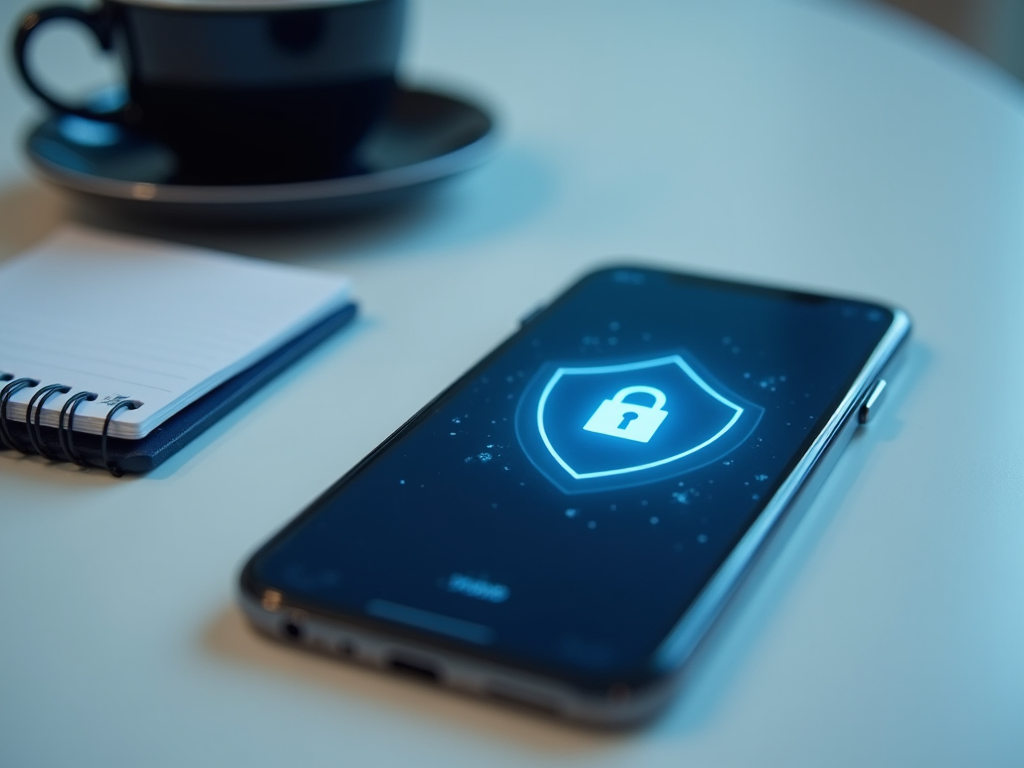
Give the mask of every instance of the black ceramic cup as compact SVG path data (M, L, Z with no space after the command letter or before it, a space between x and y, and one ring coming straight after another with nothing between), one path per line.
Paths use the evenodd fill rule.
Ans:
M275 183L329 178L345 172L351 150L386 109L393 91L404 23L405 0L104 0L91 11L56 5L27 14L14 40L16 61L27 86L53 109L91 119L113 122L166 143L177 156L184 177L212 184ZM43 89L28 65L27 53L30 37L53 19L70 19L88 27L103 49L119 56L126 75L127 102L107 113L62 101Z

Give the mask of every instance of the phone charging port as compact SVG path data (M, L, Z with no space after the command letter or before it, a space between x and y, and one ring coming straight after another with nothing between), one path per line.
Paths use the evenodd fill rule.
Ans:
M413 661L408 659L396 657L391 657L389 665L395 671L416 678L422 681L434 683L439 682L440 676L437 669L431 665L420 661Z

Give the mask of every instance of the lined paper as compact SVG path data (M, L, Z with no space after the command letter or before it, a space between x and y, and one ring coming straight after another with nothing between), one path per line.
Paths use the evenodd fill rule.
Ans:
M140 409L119 411L111 424L110 436L139 440L176 412L350 302L349 280L344 276L234 256L208 250L121 236L70 226L0 266L0 372L39 380L40 385L17 392L7 407L9 419L24 421L28 402L40 386L58 383L71 387L69 394L49 397L40 418L41 423L56 428L61 407L67 399L82 390L98 393L97 401L80 403L74 419L75 430L100 435L109 409L123 398L142 402Z

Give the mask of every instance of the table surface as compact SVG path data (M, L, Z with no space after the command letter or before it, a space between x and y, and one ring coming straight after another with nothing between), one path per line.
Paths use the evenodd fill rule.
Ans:
M1024 92L1020 85L956 44L884 9L843 2L476 3L469 0L432 0L413 5L405 75L410 82L440 86L487 102L502 120L501 144L490 163L409 208L305 229L243 231L99 220L107 227L351 274L365 312L357 326L321 347L157 471L130 480L0 452L0 766L379 765L1020 766L1024 761L1024 357ZM687 686L665 716L638 732L592 732L278 646L251 634L234 603L235 574L249 552L511 329L519 316L595 263L623 253L675 267L873 297L907 307L917 324L906 366L878 420L855 440L811 508L776 541L695 661ZM97 222L33 179L19 150L20 137L40 115L5 58L0 80L0 258L7 258L68 219ZM55 78L91 77L89 45L63 29L39 45ZM25 6L11 1L0 6L0 26L8 32ZM316 423L295 415L318 402Z

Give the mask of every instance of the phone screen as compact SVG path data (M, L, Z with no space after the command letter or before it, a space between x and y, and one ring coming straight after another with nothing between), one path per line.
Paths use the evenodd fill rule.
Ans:
M255 580L284 594L286 601L329 615L395 627L522 667L560 675L584 685L643 678L649 659L827 422L893 321L893 312L882 306L641 269L599 271L583 279L475 368L338 484L252 561Z

